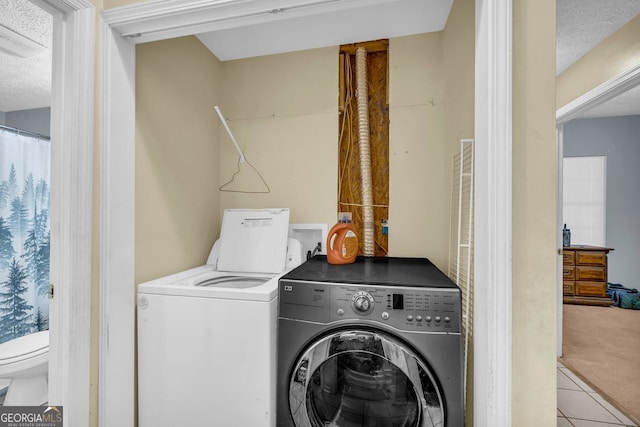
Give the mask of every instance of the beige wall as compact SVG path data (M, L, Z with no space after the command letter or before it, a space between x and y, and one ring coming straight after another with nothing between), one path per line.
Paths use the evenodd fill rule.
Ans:
M557 253L556 244L555 119L555 0L514 0L513 19L513 204L512 290L513 362L512 426L523 427L556 426L556 311L557 307L556 262Z
M430 258L438 267L446 271L448 263L448 236L450 192L450 158L445 139L445 101L442 32L391 39L389 49L390 134L389 161L389 256L422 256Z
M213 241L218 237L219 227L218 173L219 167L219 124L213 106L220 101L220 89L221 63L193 36L139 45L136 48L136 205L135 276L138 283L203 264L206 260Z
M556 107L559 108L621 73L640 62L640 14L628 23L606 39L560 75L557 80L557 96Z
M220 209L239 208L290 207L290 222L324 223L331 224L336 221L337 183L338 112L337 105L338 49L334 47L224 62L222 79L223 97L220 106L236 139L247 158L268 184L271 193L256 194L219 191ZM228 182L238 167L238 154L226 132L221 128L219 177L221 185ZM262 191L266 189L258 174L246 165L241 165L239 173L232 184L227 185L225 189L241 191Z
M447 101L445 106L446 124L445 130L446 146L451 160L460 150L460 140L474 137L475 70L474 65L475 35L475 5L473 0L458 0L453 3L443 35L444 67L445 96ZM469 362L467 376L467 391L465 425L469 427L473 426L473 334L469 339ZM446 163L451 168L452 162ZM452 175L450 169L447 175Z
M104 6L104 10L123 6L132 5L140 2L136 0L102 0L102 2Z
M455 0L452 6L443 35L443 41L445 77L445 90L447 102L445 106L446 116L446 132L447 144L453 147L453 154L459 152L459 145L460 139L468 139L474 137L474 128L475 70L474 66L475 44L475 7L473 0Z

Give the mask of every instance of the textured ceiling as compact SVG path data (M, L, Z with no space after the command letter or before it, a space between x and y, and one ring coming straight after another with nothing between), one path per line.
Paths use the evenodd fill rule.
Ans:
M24 36L36 43L47 48L44 52L36 56L28 58L23 58L0 52L0 112L8 112L26 109L45 107L50 106L52 57L51 52L52 28L52 16L26 0L0 0L0 25Z
M0 112L6 112L50 106L51 88L51 51L52 17L27 0L0 0L0 25L6 27L27 37L35 42L48 48L43 54L29 58L20 58L0 52ZM557 0L557 73L561 72L640 12L640 0ZM584 117L597 117L636 114L640 114L640 89L637 88L585 113ZM242 34L234 34L235 38L241 38ZM349 38L350 34L342 37Z
M640 12L640 0L556 0L556 23L557 27L556 42L556 70L558 75L578 60L585 54L634 17Z
M557 75L561 73L584 55L633 18L640 12L640 0L556 0L556 23L557 27L556 42L556 67ZM578 118L599 117L608 117L630 115L640 115L640 89L638 87L582 113Z

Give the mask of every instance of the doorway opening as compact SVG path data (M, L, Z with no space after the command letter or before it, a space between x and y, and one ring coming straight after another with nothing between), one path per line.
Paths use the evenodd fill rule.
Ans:
M627 92L640 84L640 65L639 63L558 110L556 115L558 134L557 143L558 153L557 157L558 197L557 228L558 248L562 248L562 230L566 216L563 211L563 188L567 189L562 179L564 169L562 160L564 156L607 156L606 179L609 191L605 200L606 214L607 221L603 221L607 239L588 241L588 237L573 238L573 229L571 245L583 243L591 246L601 241L603 246L611 246L613 250L609 255L609 261L602 267L596 267L606 272L604 278L604 286L620 277L620 269L616 267L618 260L611 264L611 258L622 254L620 240L612 240L614 234L611 230L612 212L609 197L618 194L626 193L628 198L634 198L613 182L612 172L620 172L623 166L616 166L616 154L612 152L614 135L605 131L612 122L616 123L612 129L619 131L621 121L633 121L635 117L588 117L593 109L618 96ZM584 328L589 329L590 338L586 341L595 341L594 337L597 332L593 326L587 326L590 315L595 311L609 310L598 324L599 328L605 326L619 314L624 314L620 309L609 307L591 307L583 305L563 305L566 291L563 285L563 267L562 250L559 250L558 263L558 355L567 366L579 374L580 378L609 400L615 401L630 419L633 415L622 403L620 398L610 391L621 388L627 380L615 382L608 386L587 370L580 367L570 356L585 350L578 350L574 343L574 331L580 331L580 324L584 322ZM583 132L590 126L592 138L580 137L578 131ZM609 305L614 304L607 294L601 300ZM612 336L623 334L622 331L606 334ZM608 147L595 149L594 146L604 144ZM577 311L584 311L581 317L576 318ZM571 330L571 335L562 336L564 332ZM601 141L588 143L590 138ZM616 351L625 351L623 345ZM594 361L596 356L594 352L590 352Z

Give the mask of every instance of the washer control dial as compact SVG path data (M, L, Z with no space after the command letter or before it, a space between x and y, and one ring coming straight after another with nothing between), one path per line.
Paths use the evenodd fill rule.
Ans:
M353 296L351 300L351 304L354 311L359 314L368 314L373 310L375 302L373 297L368 292L364 291L357 291Z

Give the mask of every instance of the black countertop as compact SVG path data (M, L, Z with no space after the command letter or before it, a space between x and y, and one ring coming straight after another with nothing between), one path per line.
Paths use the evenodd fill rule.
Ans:
M355 263L350 264L334 265L327 263L325 255L317 255L283 276L281 280L298 280L324 282L394 286L434 287L441 288L458 288L452 281L432 263L427 258L371 257L358 257Z

